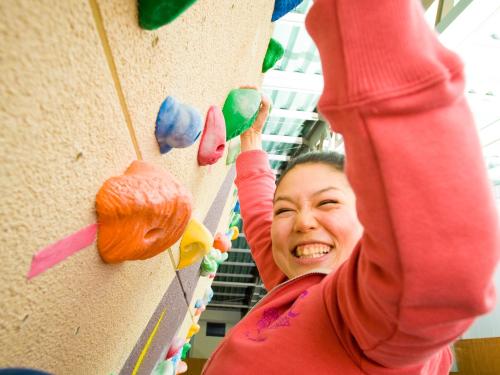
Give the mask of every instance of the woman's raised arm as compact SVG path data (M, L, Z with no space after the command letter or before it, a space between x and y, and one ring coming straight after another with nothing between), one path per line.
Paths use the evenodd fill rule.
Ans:
M262 149L261 133L270 109L270 101L266 96L262 95L261 107L254 123L249 129L240 136L242 153L238 157L236 164L237 176L235 182L237 186L245 236L267 291L287 279L286 277L276 265L272 255L271 235L270 231L273 213L273 199L275 188L275 177L269 166L267 155Z
M334 328L347 348L358 347L364 354L361 366L368 370L372 364L395 368L412 366L426 362L462 334L477 316L487 312L495 304L492 277L498 258L499 248L498 219L473 120L463 94L464 81L462 64L456 55L442 46L433 31L426 25L421 4L416 0L316 0L305 24L320 50L325 82L324 91L318 107L336 130L344 136L348 177L356 195L358 215L365 229L364 236L348 262L325 281L325 297Z

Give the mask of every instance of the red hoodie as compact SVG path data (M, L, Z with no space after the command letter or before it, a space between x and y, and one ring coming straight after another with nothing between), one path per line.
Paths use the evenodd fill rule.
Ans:
M457 56L443 47L425 23L420 2L407 0L317 0L307 18L306 27L319 47L326 85L318 107L335 130L343 135L348 162L346 172L357 198L358 216L364 227L364 235L348 260L335 272L328 275L307 274L288 281L273 261L270 233L274 180L264 151L243 152L237 160L237 184L246 236L268 293L227 335L205 366L204 374L377 374L448 374L451 362L448 346L469 327L475 317L494 307L493 275L499 254L498 219L473 120L463 95L463 68Z

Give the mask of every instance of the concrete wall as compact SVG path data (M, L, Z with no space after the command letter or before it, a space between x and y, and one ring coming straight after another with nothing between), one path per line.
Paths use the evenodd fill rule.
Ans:
M142 159L168 169L194 194L194 217L203 219L227 172L223 158L210 168L198 168L196 161L198 142L188 148L160 155L154 136L154 122L161 103L168 94L194 106L204 115L210 104L222 105L228 90L243 84L260 84L260 68L271 33L272 2L265 0L246 1L200 0L174 22L156 31L145 31L138 28L136 0L42 1L3 0L0 4L0 85L1 89L0 112L0 243L2 258L0 265L0 366L28 366L60 374L107 374L120 370L166 289L175 276L173 256L167 252L146 261L107 265L100 260L94 244L30 281L26 279L32 257L38 250L96 221L94 209L95 195L106 178L122 174L133 159ZM191 301L180 300L187 306Z

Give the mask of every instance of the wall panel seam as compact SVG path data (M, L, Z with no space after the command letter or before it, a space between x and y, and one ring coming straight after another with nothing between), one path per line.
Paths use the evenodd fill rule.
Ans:
M89 4L91 8L93 16L100 39L112 78L113 79L115 88L125 120L127 124L128 131L138 159L142 161L142 156L136 135L133 127L131 118L123 91L114 59L112 53L108 38L105 29L101 13L96 0L89 0Z

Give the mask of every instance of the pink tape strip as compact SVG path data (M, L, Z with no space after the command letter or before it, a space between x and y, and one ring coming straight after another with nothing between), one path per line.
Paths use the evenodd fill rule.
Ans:
M36 276L50 268L82 249L90 245L95 241L97 230L97 224L94 223L62 239L55 243L50 245L36 253L33 257L30 269L26 277L30 279Z

